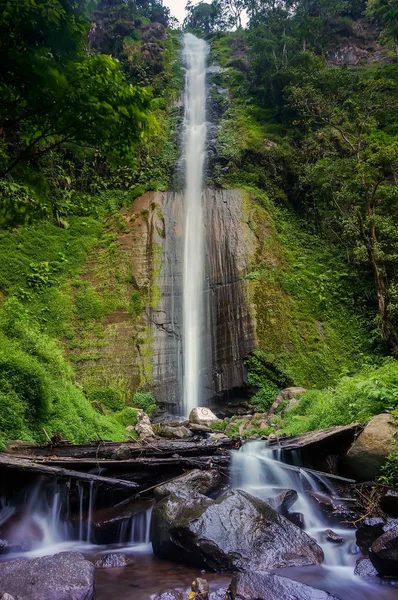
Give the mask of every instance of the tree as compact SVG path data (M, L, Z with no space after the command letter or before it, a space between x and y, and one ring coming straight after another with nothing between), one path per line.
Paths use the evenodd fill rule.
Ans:
M324 69L299 83L290 85L287 91L291 105L302 123L315 132L322 132L332 142L318 160L306 164L301 175L302 185L308 189L326 230L330 227L339 232L339 237L350 251L354 260L359 264L366 264L372 278L378 309L378 327L382 337L392 352L398 352L397 326L398 322L397 300L398 296L398 276L396 265L398 254L398 236L393 222L398 209L398 143L393 136L376 134L377 128L394 114L398 107L397 82L392 71L393 77L389 78L378 75L365 77L342 70L331 71Z
M202 1L195 5L189 0L186 6L187 17L184 20L183 25L184 29L190 29L202 31L203 33L207 35L219 30L223 30L227 28L227 23L224 17L220 0L213 0L213 2L209 3Z
M386 41L391 41L394 43L397 54L398 52L398 0L369 0L367 8L367 16L380 24L384 27L383 36Z
M153 122L148 113L150 98L149 91L131 85L126 82L117 62L105 55L86 55L85 45L89 24L84 16L84 2L71 0L19 0L6 2L0 22L0 33L2 58L0 69L0 124L3 148L0 158L1 163L0 176L8 174L24 161L40 155L66 142L98 148L111 157L129 156L133 147L150 128Z

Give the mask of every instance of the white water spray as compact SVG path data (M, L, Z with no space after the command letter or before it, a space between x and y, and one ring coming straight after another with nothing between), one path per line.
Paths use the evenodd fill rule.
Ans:
M203 180L206 134L206 87L205 80L207 47L206 42L187 33L184 37L184 62L186 66L185 95L184 103L185 107L184 133L185 171L186 185L184 203L185 216L184 229L183 288L183 368L184 376L183 391L184 413L189 414L192 409L200 404L201 339L203 328L204 241L203 206Z

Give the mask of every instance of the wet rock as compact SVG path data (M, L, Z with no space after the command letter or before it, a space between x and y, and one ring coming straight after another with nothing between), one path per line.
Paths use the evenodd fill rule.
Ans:
M367 556L369 549L376 539L384 533L384 528L385 523L384 519L377 517L372 518L368 517L361 521L357 530L356 531L356 543L359 548L364 556Z
M357 561L354 574L363 577L374 577L378 575L378 574L370 559L363 557Z
M369 549L369 557L372 563L379 575L383 576L398 577L398 525L396 525L378 538L376 540Z
M290 513L288 512L285 516L293 523L301 529L304 529L305 525L305 521L303 513L296 512Z
M344 523L345 525L349 525L360 517L358 513L353 505L354 501L350 499L347 499L346 503L336 503L336 499L324 494L312 490L307 492L312 500L322 511L326 519L331 523L337 524ZM340 498L337 502L341 502Z
M196 407L190 412L189 419L190 423L200 425L204 425L208 426L211 423L219 420L215 414L208 408L204 407Z
M194 469L174 479L155 488L154 492L154 496L157 501L159 501L173 493L183 492L188 493L193 492L205 495L205 496L218 489L221 484L221 477L218 471L214 470L204 470Z
M192 583L191 587L192 591L196 593L198 600L209 600L209 591L210 591L208 582L206 579L202 578L196 578Z
M233 576L231 587L231 596L232 600L317 600L339 600L335 597L327 592L273 573L267 572L251 572L247 573L241 573Z
M329 528L326 532L326 540L335 544L340 544L344 542L343 538L330 529Z
M276 512L264 502L240 490L228 492L214 501L202 495L173 494L165 498L155 506L152 514L151 537L154 553L158 556L191 564L201 568L210 568L216 571L246 570L253 569L258 570L315 564L321 563L323 559L323 551L314 540L284 517Z
M141 439L151 439L155 438L155 434L152 428L149 417L143 410L139 409L135 409L137 413L137 422L135 426L135 430L138 434Z
M94 564L95 568L121 568L127 566L129 562L125 554L119 553L110 553L96 560Z
M131 451L129 447L125 445L122 445L118 447L112 455L112 459L117 460L126 460L131 459L132 455Z
M225 588L220 588L220 589L214 592L211 592L209 596L209 600L228 600L228 595L227 597L228 590Z
M276 397L270 409L269 414L270 415L277 413L282 413L291 408L297 404L299 400L299 396L308 391L304 388L300 387L289 387L282 390Z
M182 592L175 590L166 590L166 591L159 595L155 596L153 600L184 600L184 595Z
M94 587L94 565L85 559L81 553L73 552L64 552L51 556L47 556L30 560L13 560L0 563L0 594L6 592L10 595L28 600L93 600L95 596Z
M182 425L177 427L166 426L161 429L161 435L170 439L182 439L191 437L194 435L192 431L186 427Z
M383 465L388 454L394 451L394 440L398 432L398 428L393 422L390 414L381 414L372 418L363 431L358 437L351 447L345 458L345 462L351 473L354 477L362 481L365 481L376 478L380 472L380 467Z
M287 489L280 492L274 496L269 496L262 498L265 502L275 510L282 514L286 516L289 509L298 499L298 495L296 491L292 489Z
M393 517L398 517L398 490L392 488L387 490L387 491L384 495L380 500L380 505L382 509L388 516Z

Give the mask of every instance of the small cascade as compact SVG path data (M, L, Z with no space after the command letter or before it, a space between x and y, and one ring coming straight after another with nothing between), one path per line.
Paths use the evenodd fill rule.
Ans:
M107 544L121 545L126 547L149 543L149 536L151 513L151 506L133 506L119 514L115 508L96 510L97 490L91 481L87 485L79 481L73 489L70 482L51 482L42 477L35 485L28 488L20 495L16 495L11 498L0 496L0 539L5 539L8 543L8 553L36 556L58 552L66 549L77 548L82 550L91 548L96 545ZM98 523L102 520L105 524L105 531Z
M282 462L282 452L280 448L270 448L267 441L255 441L244 444L240 450L232 453L232 487L245 490L250 494L266 501L277 497L283 490L292 489L297 492L298 497L289 511L302 515L304 522L304 530L317 541L324 551L324 567L342 567L355 564L356 550L354 530L334 526L327 522L318 505L311 498L310 492L337 497L338 495L329 477L311 472L299 466L297 455L293 466ZM344 540L341 544L334 544L326 540L327 529L331 529Z

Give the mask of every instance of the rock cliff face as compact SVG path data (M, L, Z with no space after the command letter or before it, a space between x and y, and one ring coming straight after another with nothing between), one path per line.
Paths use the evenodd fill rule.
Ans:
M91 353L96 355L86 360L80 350L74 350L78 378L84 387L103 389L121 386L132 394L138 388L152 391L159 404L177 412L182 398L182 268L183 246L183 194L175 192L148 192L135 200L130 209L122 209L117 216L115 233L118 252L107 275L100 275L101 253L95 251L88 262L83 276L100 294L104 289L119 286L119 296L126 298L139 297L139 306L132 309L118 308L104 317L102 323L103 331L100 341L90 332ZM258 240L249 225L249 219L245 216L244 197L239 191L231 191L206 189L204 197L204 219L206 231L205 284L205 326L202 332L203 361L201 377L204 403L221 403L229 392L235 394L247 389L247 382L244 359L256 346L255 328L245 275L258 246Z
M243 218L241 193L234 191L206 190L204 200L206 237L205 320L206 325L202 333L203 363L202 374L203 402L222 397L228 391L247 386L243 359L255 348L255 331L247 298L244 275L247 271L250 258L256 248L256 238ZM152 353L152 388L159 403L166 405L178 405L181 398L182 365L181 322L182 305L183 194L171 193L148 193L135 201L132 211L136 214L147 213L147 228L142 228L137 220L132 232L134 240L132 251L133 272L138 286L151 286L152 293L144 312Z

